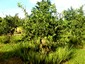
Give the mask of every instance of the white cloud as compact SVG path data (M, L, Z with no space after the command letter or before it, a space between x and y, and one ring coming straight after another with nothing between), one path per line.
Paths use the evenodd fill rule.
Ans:
M58 12L62 12L62 11L67 9L71 7L72 6L74 8L78 8L82 5L85 4L85 0L51 0L52 4L55 3L56 7ZM31 2L29 3L36 4L38 2L36 1L40 1L39 2L43 0L29 0ZM85 9L85 8L84 7L84 9Z
M24 13L22 9L17 9L13 8L11 9L5 9L3 13L0 13L0 17L6 17L4 16L9 15L13 16L17 13L19 14L17 15L21 18L24 18L24 16L25 18ZM31 10L29 10L27 9L28 14L31 14ZM0 10L0 12L1 12L1 11Z
M60 12L66 9L71 7L72 6L74 8L78 8L82 5L85 4L85 0L55 0L54 2L56 6L56 7L58 10Z
M43 1L41 0L28 0L31 2L29 3L36 4L38 2Z
M0 17L5 17L5 16L1 11L0 13Z

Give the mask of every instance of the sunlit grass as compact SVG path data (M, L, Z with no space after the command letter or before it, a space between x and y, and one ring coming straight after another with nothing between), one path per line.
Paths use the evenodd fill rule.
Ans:
M75 49L74 52L75 52L72 59L71 59L64 64L85 64L85 50L83 49Z
M4 52L11 51L15 49L15 47L16 47L20 44L0 44L0 52Z
M20 43L18 42L18 43L7 43L8 44L0 43L0 54L2 54L2 56L0 56L1 59L7 59L7 58L10 58L15 56L19 56L21 58L21 57L24 57L25 55L24 53L20 51L22 49L22 50L25 50L25 48L28 48L29 47L29 48L32 48L33 47L34 50L35 46L29 42L29 43L28 42L25 42L26 43L22 42L22 43ZM66 50L66 48L63 49L63 48L60 48L55 52L60 55L58 55L60 59L59 60L65 59L65 57L66 57L67 60L64 62L64 64L85 64L85 49L77 49L75 48L75 49L72 49L74 51L74 53L71 59L68 60L66 56L68 55L68 50ZM61 55L61 53L65 55ZM21 56L18 55L21 55ZM55 54L54 57L55 57ZM57 61L58 59L56 60ZM18 38L17 36L16 36ZM24 47L26 47L24 48ZM63 57L63 56L65 56ZM20 37L20 36L19 36ZM2 53L3 53L3 54ZM24 55L23 54L24 54ZM66 55L67 54L67 55ZM69 57L69 56L68 56Z

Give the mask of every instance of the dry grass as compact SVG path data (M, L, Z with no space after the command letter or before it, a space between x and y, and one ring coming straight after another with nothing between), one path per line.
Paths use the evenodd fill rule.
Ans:
M0 64L24 64L24 62L18 57L14 57L12 58L6 59L2 61L0 61Z

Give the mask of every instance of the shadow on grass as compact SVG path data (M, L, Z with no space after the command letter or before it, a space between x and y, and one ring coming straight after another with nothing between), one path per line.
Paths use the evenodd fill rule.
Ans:
M5 52L0 52L0 64L24 64L24 62L20 57L18 51L20 49L16 50Z

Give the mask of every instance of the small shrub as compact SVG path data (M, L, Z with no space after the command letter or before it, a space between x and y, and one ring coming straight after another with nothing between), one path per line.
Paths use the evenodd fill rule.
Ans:
M69 50L68 47L62 48L63 47L59 47L56 51L57 52L49 53L49 54L45 60L46 64L57 64L55 63L59 64L70 59L72 55L70 54L72 54L72 50Z

